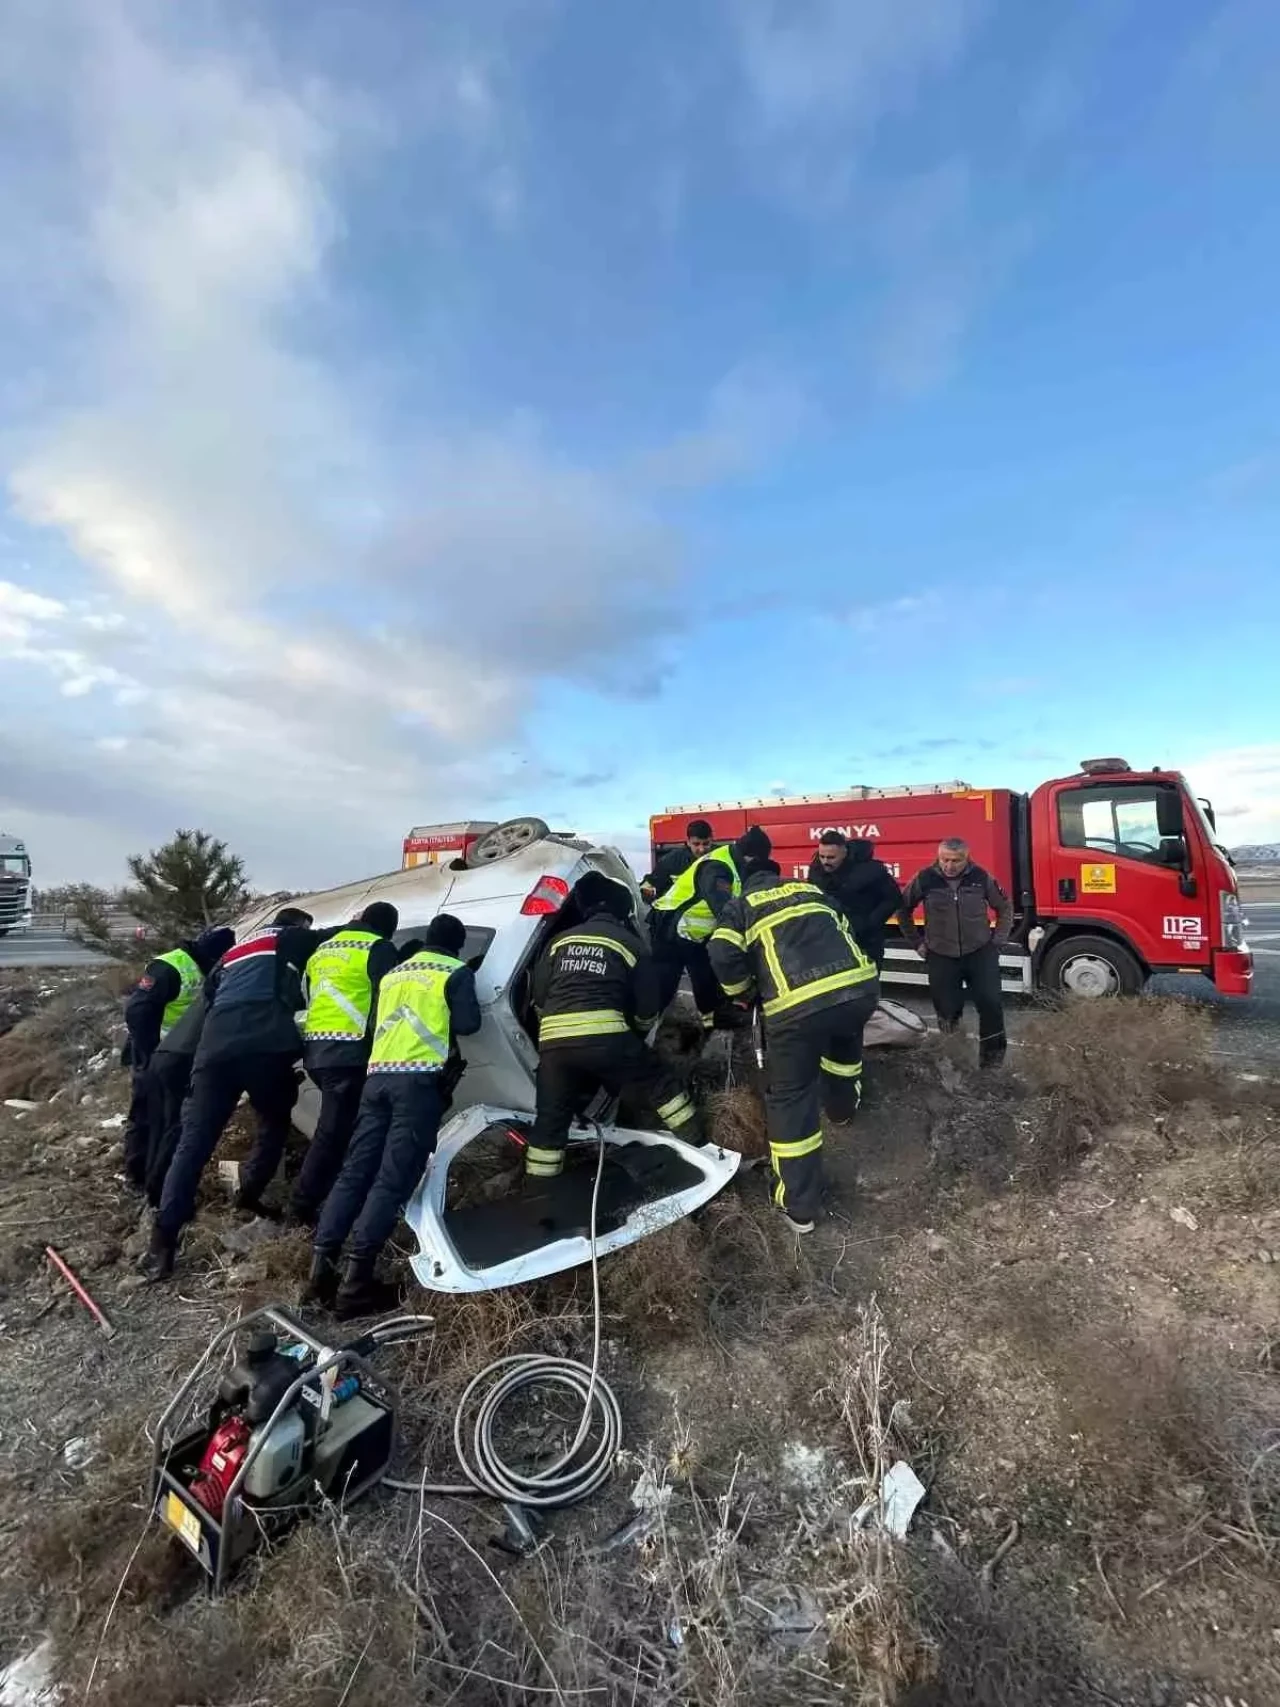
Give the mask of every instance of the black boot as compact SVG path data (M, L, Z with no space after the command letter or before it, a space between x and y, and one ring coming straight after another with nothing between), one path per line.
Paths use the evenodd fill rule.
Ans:
M176 1256L176 1244L156 1226L152 1232L149 1248L139 1265L141 1272L148 1282L155 1283L169 1279L172 1275Z
M333 1312L338 1321L385 1314L399 1308L400 1291L398 1286L376 1279L376 1257L354 1256L348 1258L337 1293Z
M278 1222L282 1219L282 1212L278 1208L264 1204L258 1194L241 1187L236 1192L232 1201L232 1207L238 1214Z
M329 1250L314 1249L308 1280L299 1297L300 1306L311 1306L329 1310L333 1308L339 1285L339 1273L335 1253Z

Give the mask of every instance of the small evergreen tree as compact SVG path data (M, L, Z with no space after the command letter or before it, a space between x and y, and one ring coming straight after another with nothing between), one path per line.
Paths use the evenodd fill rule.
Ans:
M68 933L93 947L108 951L113 947L111 913L116 904L115 898L109 891L88 883L63 885L59 892L61 899L61 909L68 916Z
M195 936L212 924L225 921L245 904L248 893L243 862L229 852L226 844L203 831L179 830L172 841L146 855L131 856L127 864L137 886L124 893L124 904L145 926L149 937L171 944Z

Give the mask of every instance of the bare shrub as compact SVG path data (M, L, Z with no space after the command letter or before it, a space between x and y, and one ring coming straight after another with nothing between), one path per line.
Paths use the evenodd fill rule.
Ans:
M1119 1123L1137 1109L1183 1098L1180 1078L1192 1071L1197 1086L1209 1072L1213 1022L1204 1009L1182 1002L1141 997L1102 1001L1074 1000L1035 1012L1026 1023L1018 1070L1034 1091L1066 1091L1082 1117L1099 1127Z
M687 1338L706 1328L710 1279L707 1264L707 1245L699 1227L685 1219L615 1254L601 1269L602 1300L609 1316L622 1324L629 1344L637 1348Z
M704 1100L704 1110L712 1140L723 1147L737 1151L749 1159L767 1158L769 1152L765 1109L762 1099L750 1088L744 1085L736 1085L727 1089L710 1093Z

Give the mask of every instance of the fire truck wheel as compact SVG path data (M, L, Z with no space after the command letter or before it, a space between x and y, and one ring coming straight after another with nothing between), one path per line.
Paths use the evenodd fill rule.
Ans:
M1109 938L1081 935L1058 940L1047 949L1041 963L1040 980L1044 988L1055 994L1090 998L1139 994L1145 981L1141 966L1129 950Z
M547 837L550 833L548 823L536 817L524 817L503 822L476 842L469 852L466 864L470 868L486 865L509 856Z

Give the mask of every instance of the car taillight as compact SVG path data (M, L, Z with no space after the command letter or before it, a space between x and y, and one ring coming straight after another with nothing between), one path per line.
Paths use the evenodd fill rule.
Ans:
M527 896L521 908L521 914L525 916L546 916L558 913L569 895L569 884L561 878L553 875L543 875Z

